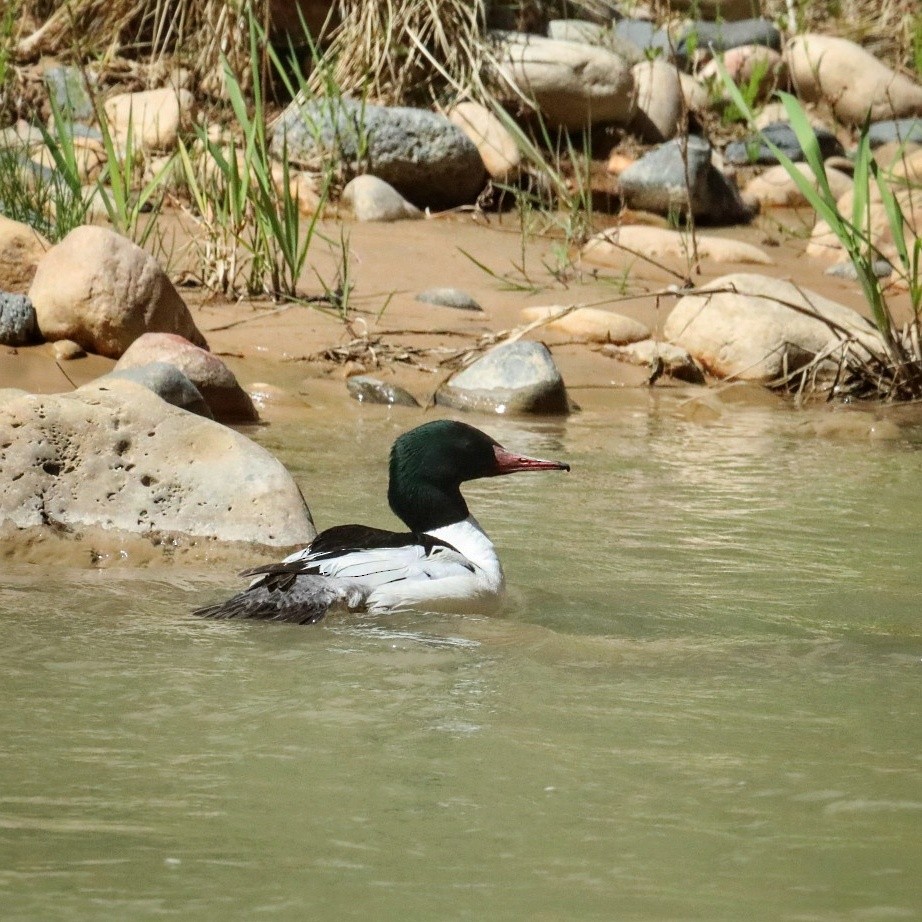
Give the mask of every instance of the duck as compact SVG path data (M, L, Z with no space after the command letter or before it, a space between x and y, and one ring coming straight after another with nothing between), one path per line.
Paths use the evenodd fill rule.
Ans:
M565 462L536 459L509 451L481 430L460 421L441 419L428 422L399 435L391 449L389 466L388 505L409 531L394 531L357 524L338 525L320 532L311 543L278 563L246 569L239 576L253 578L248 588L225 601L193 610L193 616L215 619L245 618L304 624L317 623L332 611L365 612L376 615L406 610L418 610L457 613L487 613L500 605L506 583L496 547L469 510L460 488L467 481L524 472L571 470Z

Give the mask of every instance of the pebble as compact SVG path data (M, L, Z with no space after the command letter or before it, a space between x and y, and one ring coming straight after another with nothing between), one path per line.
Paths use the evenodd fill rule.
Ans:
M510 413L567 414L570 410L570 404L561 375L547 347L540 343L520 340L495 347L440 387L436 394L436 403L460 410L503 414Z
M522 309L521 314L523 320L529 323L561 315L559 319L549 321L541 328L552 332L556 332L580 342L625 344L645 339L651 335L649 328L639 321L616 312L586 307L581 307L571 310L564 306L535 306Z
M762 129L760 134L755 134L742 141L730 142L724 152L724 158L727 163L735 165L775 164L779 162L774 153L764 141L763 137L769 140L793 161L800 162L806 159L804 152L792 127L786 122L777 122ZM814 126L814 131L823 159L833 156L843 156L844 150L834 134L827 129Z
M521 168L522 154L514 137L498 117L486 107L473 101L462 101L454 106L449 115L451 122L463 131L477 148L486 169L491 178L500 182L505 182L517 176Z
M134 147L155 150L171 151L176 147L180 130L190 128L194 121L195 111L195 98L189 90L166 87L142 92L116 94L104 103L105 114L109 121L111 130L120 143L125 144L130 136Z
M835 264L829 267L825 270L825 274L830 276L855 281L858 277L858 273L854 264L850 261ZM887 278L891 276L893 272L893 267L889 261L885 259L875 259L872 264L872 271L877 278Z
M416 295L416 300L421 302L468 311L482 312L483 309L479 303L467 293L459 289L448 287L437 287L423 291Z
M79 344L69 339L56 340L51 345L52 353L55 359L59 361L69 361L85 357L87 354L86 350Z
M696 256L700 260L718 263L729 262L770 265L774 262L766 252L754 245L743 241L696 233L694 251L688 235L671 229L627 224L608 229L593 236L584 246L581 254L583 259L592 264L615 268L628 268L638 260L688 262Z
M411 219L418 219L424 216L421 211L405 199L395 188L385 181L375 176L366 174L354 177L343 189L342 202L351 208L356 219L361 222L390 222Z
M66 117L69 122L80 122L93 120L95 116L93 102L86 88L84 69L75 66L55 64L44 68L43 79L49 95L54 101L56 106ZM93 81L92 75L89 80Z
M382 381L375 377L367 375L353 375L346 379L347 390L351 397L359 402L386 405L396 405L408 407L420 407L419 403L410 393L400 386Z
M646 142L657 143L673 138L678 132L683 114L683 91L677 68L663 61L655 60L635 64L631 71L635 86L634 115L629 128Z
M776 207L788 208L805 206L809 203L804 195L784 166L778 165L753 178L747 185L743 192L744 200L755 200L761 208ZM832 194L837 199L852 188L852 180L850 176L832 167L826 167L825 171ZM813 187L817 186L816 178L807 163L797 163L795 168L808 179Z

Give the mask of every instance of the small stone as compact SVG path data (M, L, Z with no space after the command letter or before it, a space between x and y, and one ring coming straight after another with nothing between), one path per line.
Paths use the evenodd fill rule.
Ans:
M454 106L449 115L451 122L463 131L477 148L481 156L484 165L491 178L500 182L505 182L517 176L521 166L522 154L514 137L495 114L481 104L470 101L463 101Z
M416 297L417 301L456 309L479 312L483 310L480 304L467 293L459 289L448 287L437 287L420 292Z
M540 306L524 308L521 312L522 318L527 322L548 319L550 321L543 328L566 336L574 340L581 342L626 344L648 338L651 334L646 325L634 319L618 313L594 308L583 307L572 310L564 306ZM561 315L557 320L549 319Z
M905 118L875 122L869 125L867 134L868 140L872 148L878 147L890 142L896 142L900 144L905 144L911 142L922 144L922 118Z
M142 92L117 94L105 102L104 110L112 131L121 143L126 143L130 134L134 147L158 150L170 150L175 149L180 130L189 128L194 121L195 98L188 90L166 87Z
M356 219L361 222L389 222L410 219L418 219L423 216L419 209L404 199L397 190L383 180L371 175L362 175L353 178L345 187L342 194L342 201L351 208Z
M656 143L671 139L678 132L683 113L683 95L681 82L675 67L663 61L657 60L637 64L631 69L635 87L635 111L630 128L645 141Z
M858 277L858 273L855 265L851 262L836 263L825 270L825 274L834 277L855 281ZM885 259L875 259L872 264L872 271L877 278L887 278L891 276L893 272L893 267L889 261Z
M782 40L781 33L771 21L763 18L749 18L733 22L727 21L713 22L698 20L686 27L680 35L677 45L677 54L681 60L687 60L693 50L703 49L715 54L746 45L757 45L780 51Z
M547 347L540 343L520 340L495 347L443 385L436 394L436 403L457 409L482 412L564 414L569 412L570 406L564 383Z
M107 382L116 379L133 381L147 388L169 404L212 420L213 416L202 395L192 382L176 366L163 362L152 362L147 364L121 369L117 368L108 374L95 380L92 386L105 387Z
M729 262L770 265L773 261L770 256L758 247L742 241L696 233L694 251L689 235L665 228L626 224L595 234L583 247L582 258L592 264L613 268L628 268L639 260L645 259L655 263L669 260L685 262L696 257L700 260L718 263Z
M777 122L766 127L757 135L752 135L744 141L730 142L724 152L725 162L736 165L775 164L779 162L774 153L763 140L763 137L773 143L794 162L805 161L806 156L792 127L786 122ZM828 130L814 126L814 131L820 150L821 157L842 156L844 152L842 146L833 133Z
M779 165L771 168L764 173L752 179L745 188L743 194L744 200L752 199L758 202L761 208L774 207L790 208L808 205L806 198L784 166ZM852 187L851 177L840 171L830 167L825 170L831 191L837 199ZM799 162L795 167L816 189L817 180L808 164Z
M35 310L29 298L25 295L0 292L0 344L8 346L17 346L26 345L40 340Z
M623 18L614 22L613 29L615 36L622 41L629 43L636 49L635 53L643 56L658 54L664 58L668 58L671 54L671 40L669 35L665 30L657 28L654 24L645 20Z
M56 340L51 345L52 353L55 359L62 361L69 361L85 357L87 354L83 347L74 341L68 339Z
M394 384L384 382L375 377L367 375L355 375L348 378L346 382L348 393L357 401L366 403L412 407L420 407L418 401L404 389Z
M231 423L256 423L259 417L251 399L240 386L235 376L220 358L177 335L162 333L148 333L139 337L126 351L115 366L117 371L129 369L154 363L166 363L179 369L196 387L207 404L216 420Z
M707 141L691 134L686 140L679 139L665 143L643 157L618 176L627 207L667 215L683 215L687 210L689 197L695 218L716 224L731 224L748 222L754 213L744 204L736 187L711 163L711 148Z
M648 338L640 341L623 345L610 344L602 347L602 353L619 361L655 369L662 363L662 372L670 377L692 384L706 384L706 379L704 374L685 349L666 342L660 342Z
M43 78L50 98L54 99L56 106L65 116L69 122L89 121L95 118L93 102L86 88L85 71L79 67L68 65L53 65L45 68ZM90 83L96 83L91 76Z

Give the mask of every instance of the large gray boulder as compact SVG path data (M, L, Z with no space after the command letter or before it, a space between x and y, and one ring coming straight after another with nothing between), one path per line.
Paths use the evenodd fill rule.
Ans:
M718 278L700 290L679 300L663 326L666 339L687 350L698 363L713 375L770 384L810 363L818 356L829 355L826 367L833 374L839 357L838 345L847 337L852 337L866 354L884 355L883 343L871 323L849 308L790 282L757 274L739 273Z
M309 542L316 532L300 490L281 463L248 438L222 425L170 406L142 385L111 379L64 394L21 396L0 404L0 534L15 538L17 529L46 528L59 531L93 529L144 536L154 544L180 545L208 541L246 542L269 547L289 547Z
M436 403L462 410L502 413L533 413L566 414L570 408L568 397L561 375L547 347L540 343L520 340L495 347L468 367L454 376L437 391Z
M106 228L86 225L76 228L45 254L39 263L29 293L36 312L41 333L48 340L71 339L90 352L118 359L136 338L147 332L177 333L200 347L208 347L184 302L155 258L126 238Z
M271 144L273 153L303 168L317 169L330 164L344 164L352 171L372 174L390 184L414 206L441 209L473 203L486 183L486 172L477 148L463 132L443 115L415 108L364 105L345 97L334 102L326 99L292 102L274 126Z

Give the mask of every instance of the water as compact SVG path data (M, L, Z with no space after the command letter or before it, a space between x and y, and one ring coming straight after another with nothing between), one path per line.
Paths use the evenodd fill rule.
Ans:
M633 393L563 422L489 421L489 430L511 447L572 461L573 474L524 476L470 485L469 503L500 544L513 593L505 617L480 618L408 613L379 620L357 617L304 627L197 622L185 613L234 584L225 574L177 569L81 571L13 565L0 580L0 917L9 920L267 919L808 920L922 919L922 707L922 626L918 615L922 457L912 433L894 444L814 438L801 415L776 408L739 405L709 425L690 421L677 397ZM296 471L321 527L349 518L385 525L383 453L394 434L417 420L362 408L336 432L280 423L258 434Z

